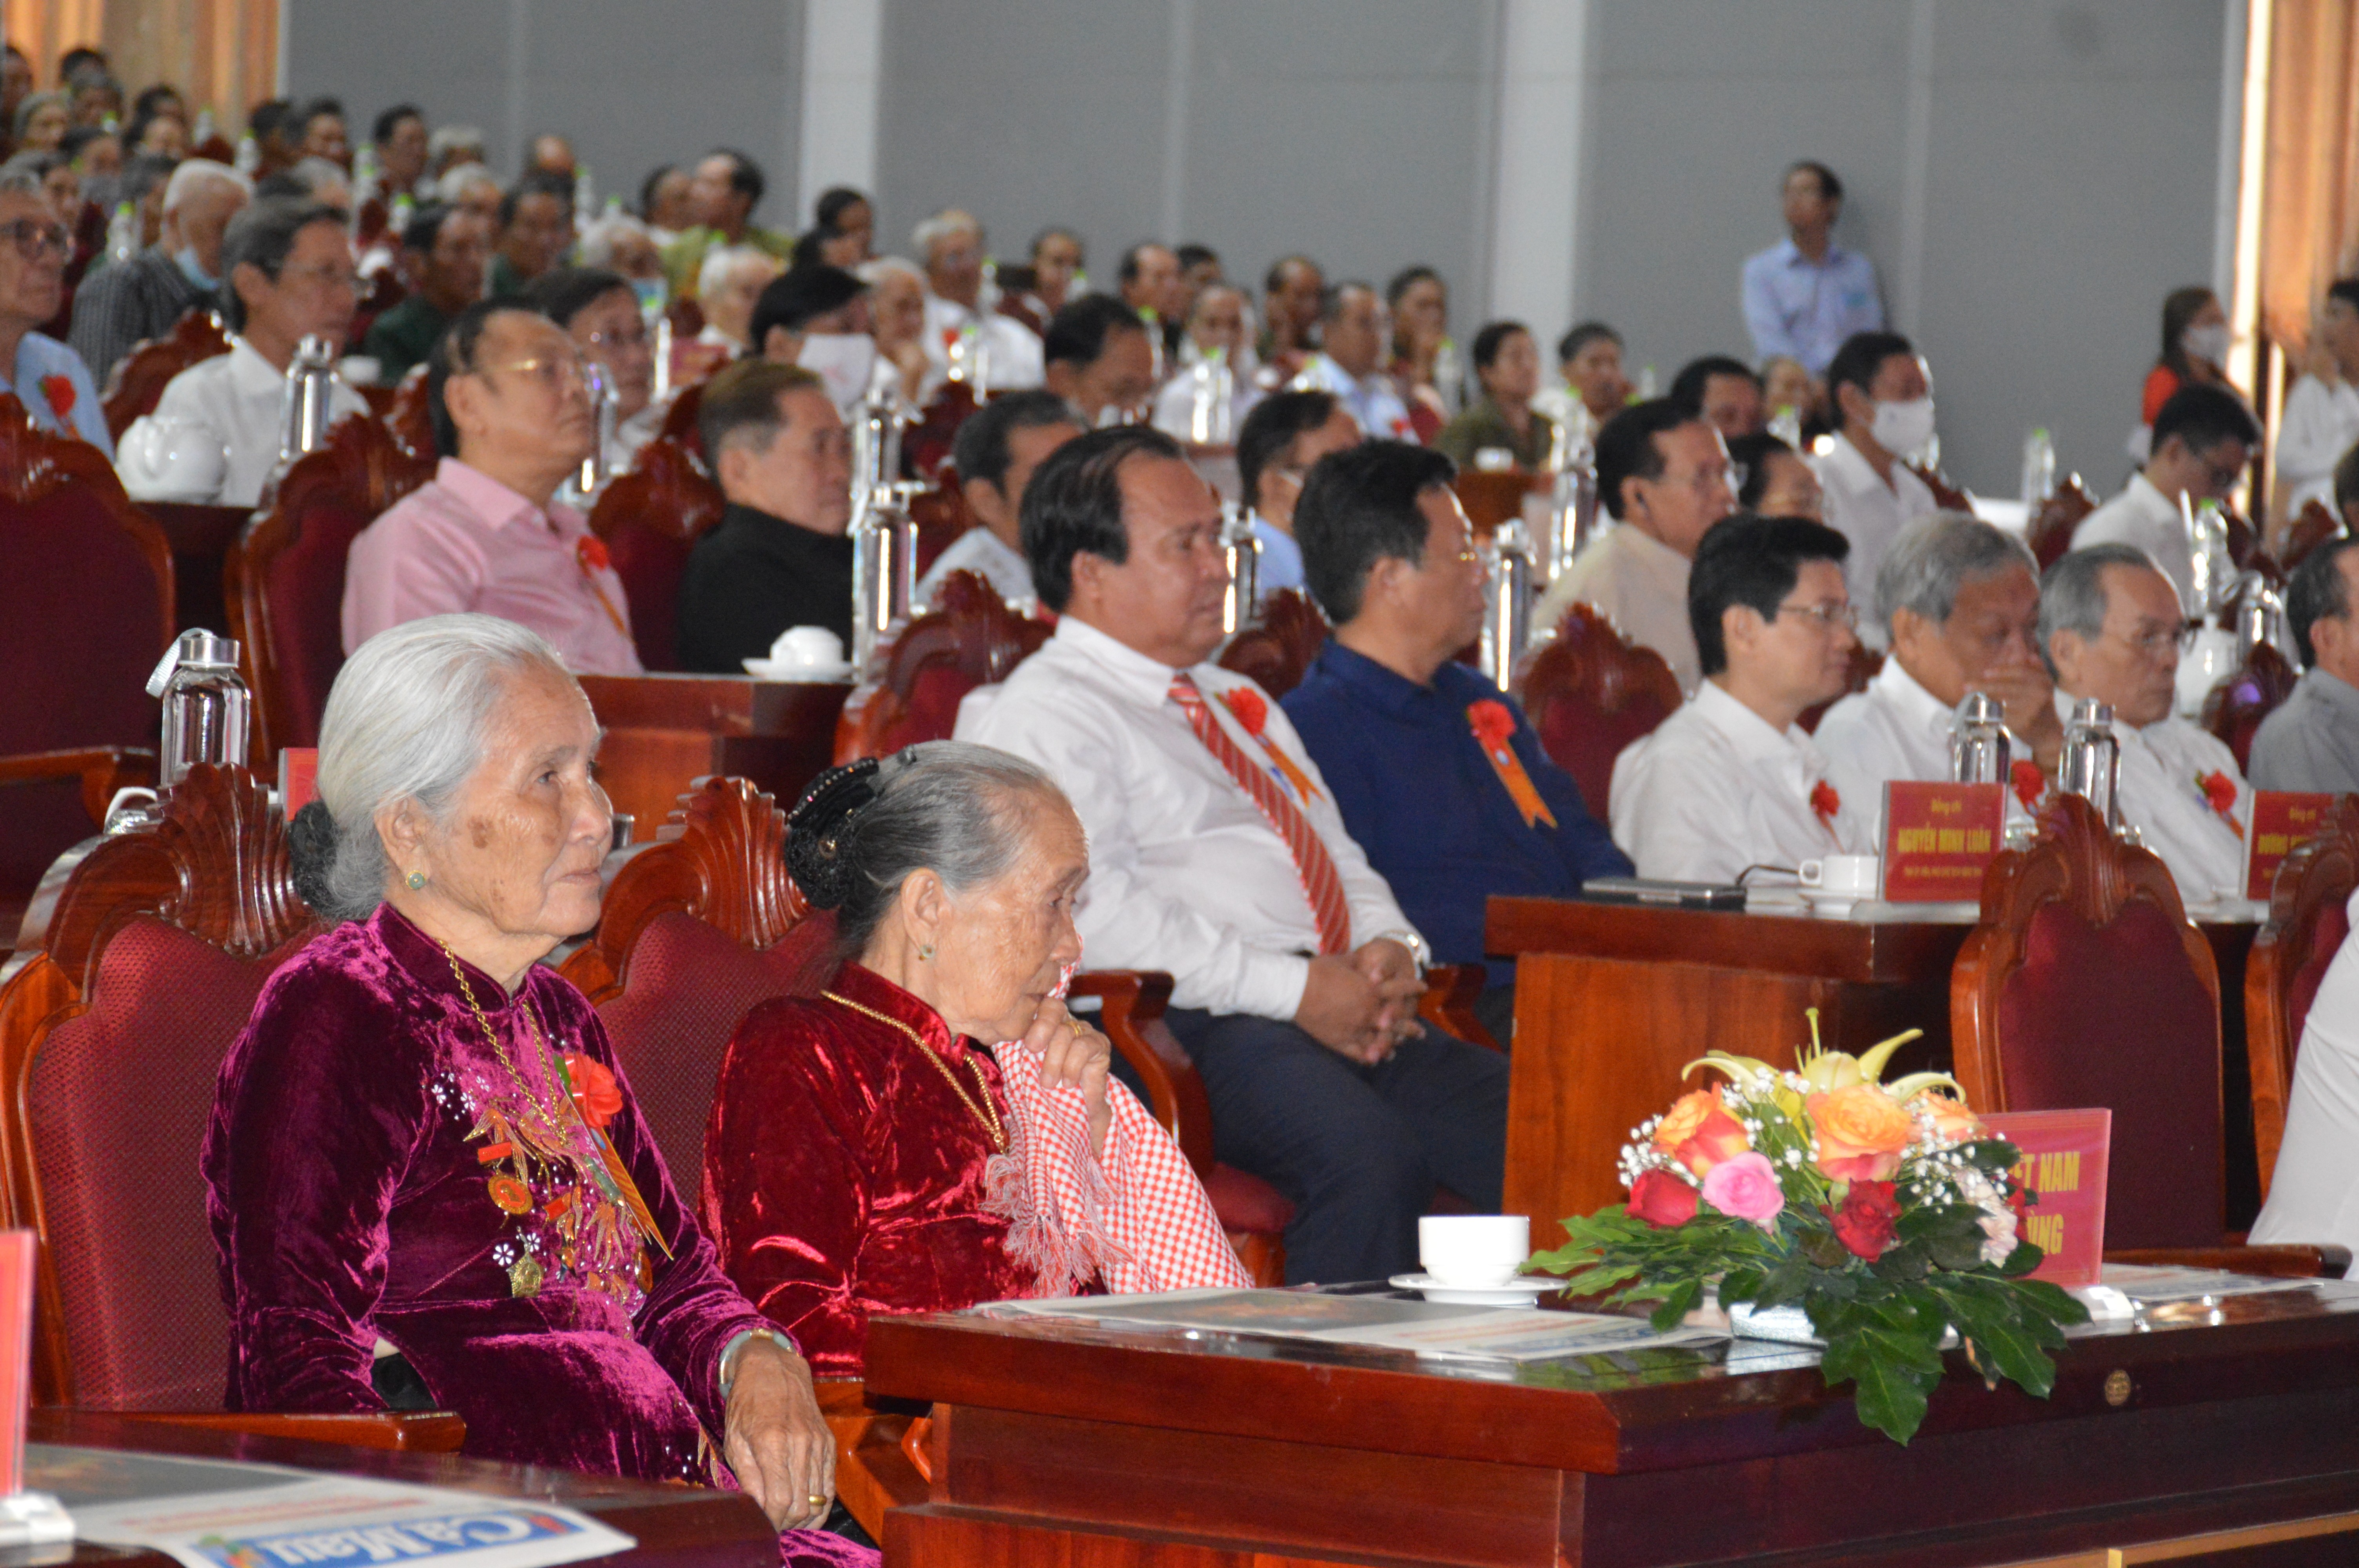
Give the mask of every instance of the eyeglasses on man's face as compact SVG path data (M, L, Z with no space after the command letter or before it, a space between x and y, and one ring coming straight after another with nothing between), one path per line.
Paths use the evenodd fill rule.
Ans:
M552 394L586 388L586 373L584 362L575 355L544 355L478 367L476 373L487 374L494 371L512 373L531 381Z
M20 218L0 224L0 238L6 239L25 260L38 263L45 254L53 252L62 259L71 252L71 236L60 222L30 218Z
M1859 622L1858 609L1847 600L1828 600L1809 604L1780 603L1776 610L1779 616L1789 613L1813 621L1821 631L1831 631L1837 627L1855 632Z

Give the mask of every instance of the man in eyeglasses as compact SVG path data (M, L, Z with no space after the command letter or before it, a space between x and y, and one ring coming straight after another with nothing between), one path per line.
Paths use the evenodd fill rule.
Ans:
M495 615L530 628L550 642L575 673L641 674L621 581L581 512L554 500L559 488L595 448L596 426L586 391L582 355L569 334L549 319L513 301L487 300L470 305L454 319L429 357L428 392L440 461L434 479L396 503L353 539L349 554L342 610L342 645L348 654L382 630L431 615L467 611Z
M2175 588L2186 615L2200 615L2205 607L2195 603L2191 546L2182 510L2207 500L2225 502L2242 477L2261 436L2254 417L2234 394L2218 385L2186 384L2158 411L2152 430L2151 456L2122 493L2095 510L2076 527L2072 539L2073 549L2111 543L2133 546L2146 552Z
M2229 747L2199 726L2174 714L2177 673L2185 622L2178 591L2151 557L2133 545L2111 543L2073 550L2050 566L2042 582L2039 624L2040 647L2057 678L2056 708L2067 719L2078 699L2092 698L2110 706L2119 754L2116 796L2121 821L2139 828L2144 845L2166 861L2189 905L2241 895L2253 795Z
M1797 871L1802 862L1835 854L1874 851L1866 803L1847 800L1829 779L1829 760L1797 722L1803 711L1843 692L1857 635L1843 568L1851 546L1840 532L1805 520L1738 514L1714 524L1699 545L1689 578L1687 606L1704 677L1690 702L1617 758L1609 791L1613 837L1644 877L1721 883L1736 881L1754 866Z
M113 448L95 386L88 368L70 346L34 330L56 316L61 304L63 267L71 241L66 230L57 220L37 175L20 173L0 178L0 391L17 397L36 424L54 433L76 435L113 456Z
M193 364L168 383L152 414L134 423L125 435L116 467L132 498L252 507L281 459L287 368L303 337L320 335L340 354L356 308L356 274L342 211L324 204L280 199L255 202L232 220L222 242L223 311L233 335L231 352ZM338 380L331 384L330 423L367 411L359 394Z

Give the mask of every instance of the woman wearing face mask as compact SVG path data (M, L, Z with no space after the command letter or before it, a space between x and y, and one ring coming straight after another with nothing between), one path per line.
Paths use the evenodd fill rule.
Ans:
M2225 381L2224 366L2230 344L2230 330L2224 309L2212 288L2196 286L2173 290L2165 299L2162 309L2161 354L2145 380L2141 401L2141 425L2150 428L2161 406L2183 385L2190 384L2218 384Z
M796 364L819 375L840 413L849 421L869 387L877 357L865 287L853 274L833 265L799 265L767 285L755 305L748 340L758 355L774 362Z

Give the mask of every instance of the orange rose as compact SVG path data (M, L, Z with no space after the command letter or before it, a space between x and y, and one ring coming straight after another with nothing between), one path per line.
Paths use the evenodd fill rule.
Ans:
M1863 1083L1808 1097L1805 1108L1815 1130L1819 1151L1816 1166L1832 1179L1854 1181L1883 1181L1890 1178L1899 1165L1899 1155L1915 1132L1911 1116L1877 1086Z
M1749 1141L1743 1128L1723 1107L1717 1086L1712 1090L1690 1092L1676 1101L1658 1124L1653 1140L1656 1149L1676 1159L1700 1177L1726 1159L1749 1150Z
M1928 1092L1911 1104L1931 1111L1934 1132L1942 1137L1961 1141L1972 1141L1987 1136L1985 1126L1963 1103L1951 1096Z

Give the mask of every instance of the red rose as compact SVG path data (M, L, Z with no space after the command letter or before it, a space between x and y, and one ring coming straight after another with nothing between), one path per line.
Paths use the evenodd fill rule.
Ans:
M1814 784L1810 796L1810 804L1816 814L1824 821L1830 824L1840 814L1841 803L1839 793L1830 783L1822 778Z
M1854 1181L1840 1209L1828 1211L1835 1236L1851 1253L1873 1262L1891 1246L1899 1212L1893 1182L1886 1181Z
M1658 1227L1674 1227L1693 1218L1698 1211L1700 1194L1696 1187L1663 1170L1649 1170L1641 1173L1632 1186L1625 1212Z
M1483 699L1469 706L1467 713L1473 731L1487 755L1506 748L1516 730L1513 714L1504 703L1494 699Z
M2046 779L2035 762L2019 759L2011 764L2010 778L2014 792L2026 811L2031 810L2047 788Z
M623 1098L612 1072L586 1054L569 1054L564 1059L564 1066L571 1087L573 1099L585 1122L593 1129L603 1129L623 1109Z
M67 420L76 404L77 396L73 382L65 374L54 373L41 378L39 384L44 396L56 416L61 423Z
M583 569L590 572L603 571L610 566L611 557L603 541L595 536L584 535L577 543L577 557Z
M1266 704L1259 693L1241 687L1223 694L1222 700L1240 724L1250 735L1258 738L1262 735L1266 717Z

